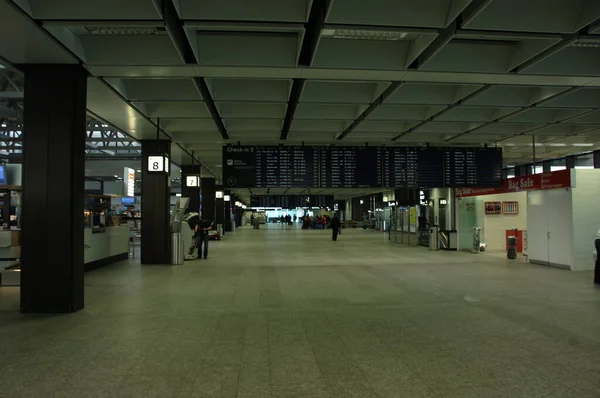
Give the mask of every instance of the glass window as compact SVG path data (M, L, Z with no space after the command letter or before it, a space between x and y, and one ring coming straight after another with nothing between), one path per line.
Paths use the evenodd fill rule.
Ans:
M539 174L543 173L543 165L539 164L537 165L531 165L527 167L527 170L528 174Z
M575 165L575 169L593 169L594 167L593 158L593 154L591 153L586 153L588 154L584 154L576 156L574 160Z
M550 166L550 170L551 172L555 171L562 170L566 169L566 159L564 158L559 158L561 159L556 159L552 160L549 162Z

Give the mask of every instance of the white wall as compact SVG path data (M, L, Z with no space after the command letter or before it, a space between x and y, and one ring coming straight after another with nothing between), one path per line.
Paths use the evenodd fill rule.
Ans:
M347 199L345 203L344 216L345 220L348 221L352 220L352 199Z
M573 225L573 250L574 264L572 269L577 270L590 270L594 268L592 254L594 250L594 242L598 229L600 229L600 169L577 169L575 172L576 187L572 189Z
M483 220L481 241L486 243L486 249L492 251L506 251L506 230L511 229L527 230L527 192L516 192L503 194L479 196L476 201L476 210ZM519 214L515 215L507 215L503 214L495 215L486 215L484 210L485 202L496 201L502 202L509 201L517 201L519 208Z
M120 182L116 181L105 181L104 184L104 194L107 195L123 195L124 191L124 184L121 180Z

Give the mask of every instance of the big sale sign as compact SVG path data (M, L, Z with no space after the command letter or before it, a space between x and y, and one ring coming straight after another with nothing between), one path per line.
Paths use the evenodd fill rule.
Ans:
M516 177L508 179L504 179L502 188L466 188L456 189L456 198L466 197L506 193L562 188L567 188L571 187L571 170L560 170L560 171Z

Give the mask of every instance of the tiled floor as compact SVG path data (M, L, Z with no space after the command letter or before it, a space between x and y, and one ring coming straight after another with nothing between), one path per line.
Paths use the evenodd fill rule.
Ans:
M18 290L0 287L0 396L13 397L403 397L600 397L600 291L591 284L591 272L577 273L526 264L484 254L434 252L389 244L383 234L361 230L345 231L334 244L325 231L274 228L258 230L242 229L221 242L211 242L209 259L180 266L142 266L131 261L95 271L86 275L86 309L76 314L55 316L22 316L18 314Z

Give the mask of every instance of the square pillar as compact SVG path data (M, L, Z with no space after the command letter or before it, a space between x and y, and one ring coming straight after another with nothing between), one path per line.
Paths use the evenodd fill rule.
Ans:
M37 64L25 66L23 157L23 198L21 276L21 313L66 313L75 312L84 308L84 196L87 73L81 65Z
M593 152L593 160L594 168L600 168L600 150L598 150Z
M208 220L215 221L216 219L215 197L216 193L216 182L215 178L201 178L201 213L203 217L207 217Z
M223 234L225 234L225 204L224 199L223 197L217 198L215 194L215 210L216 208L215 223L216 225L220 224L223 225ZM223 187L219 185L217 186L216 187L216 191L219 192L223 193Z
M224 219L224 231L228 232L232 232L232 218L233 220L232 207L234 202L232 202L233 198L233 194L229 191L224 191L224 198L225 200L225 196L229 196L230 200L226 202L224 199L224 212L225 210Z
M190 199L188 208L188 212L200 212L200 207L201 187L188 187L186 181L186 176L191 175L200 176L202 166L198 165L193 166L181 166L182 174L182 180L181 178L182 185L181 192L183 197L187 197Z
M170 241L170 173L156 173L148 171L148 157L159 154L170 156L171 148L171 142L167 140L143 140L142 145L142 187L141 198L142 202L141 209L142 213L141 234L141 264L171 264Z
M574 169L575 167L575 157L573 156L567 156L565 159L566 168L569 169Z

